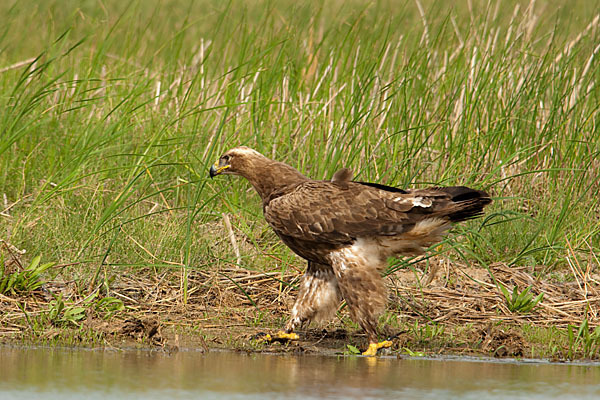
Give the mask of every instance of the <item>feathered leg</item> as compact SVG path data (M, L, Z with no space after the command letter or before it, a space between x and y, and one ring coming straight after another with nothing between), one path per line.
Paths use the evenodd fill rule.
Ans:
M352 248L345 248L332 256L332 265L337 278L340 291L348 306L351 318L361 326L367 334L369 346L363 355L376 355L378 348L389 347L392 343L388 341L378 342L377 325L378 317L385 308L387 300L387 292L380 271L385 264L380 260L368 260L361 255L354 252Z
M309 260L306 273L303 276L300 285L298 296L292 310L290 319L285 326L284 330L280 331L273 335L265 334L261 334L259 338L268 342L297 340L300 337L293 331L298 327L309 323L313 320L323 320L332 316L336 311L341 299L335 273L330 265L311 262Z
M299 326L310 323L313 320L326 320L334 314L340 302L340 297L338 285L333 269L330 265L315 263L309 261L306 273L302 278L297 299L292 309L291 317L285 327L285 333L291 333Z

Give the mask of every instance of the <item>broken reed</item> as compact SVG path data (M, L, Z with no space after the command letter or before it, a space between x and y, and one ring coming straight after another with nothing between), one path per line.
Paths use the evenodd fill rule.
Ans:
M259 201L242 180L208 181L207 169L219 153L241 143L295 166L312 178L327 178L342 165L352 168L358 178L399 186L468 185L491 191L496 201L486 216L458 229L438 251L441 256L485 267L494 262L531 267L542 265L545 274L579 263L584 271L595 271L600 243L598 218L599 124L599 17L592 1L566 2L553 9L540 4L506 1L449 7L440 2L414 1L399 7L394 2L258 3L204 1L183 6L178 2L134 2L126 6L115 0L100 5L85 5L73 12L58 0L42 3L24 1L1 5L0 114L0 234L11 244L45 260L75 265L61 270L59 279L85 281L81 288L105 287L107 292L121 276L172 271L178 278L183 302L189 297L189 271L221 269L233 263L249 269L286 272L302 268L302 263L283 246L263 222Z

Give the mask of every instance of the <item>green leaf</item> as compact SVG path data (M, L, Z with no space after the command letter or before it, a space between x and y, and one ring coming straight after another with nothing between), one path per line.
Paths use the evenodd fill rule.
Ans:
M425 353L417 351L413 351L407 348L403 348L404 350L409 356L414 357L424 357L425 355Z
M30 271L34 271L37 267L40 262L41 258L41 255L39 255L35 257L34 258L26 269L26 270Z
M499 287L505 298L508 304L511 300L511 297L507 289L499 282L497 282Z
M356 347L350 344L348 344L346 345L348 349L351 354L359 355L361 354L360 350Z

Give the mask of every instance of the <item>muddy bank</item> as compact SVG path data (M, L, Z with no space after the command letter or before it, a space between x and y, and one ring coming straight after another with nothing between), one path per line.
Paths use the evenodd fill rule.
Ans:
M13 342L119 347L124 346L150 346L172 351L182 347L203 349L222 348L250 351L340 354L364 348L366 338L349 318L342 304L336 319L324 325L314 325L298 332L301 340L287 344L262 342L252 339L258 332L273 332L284 324L293 301L300 273L261 272L234 268L220 271L191 271L188 277L190 287L184 297L181 287L181 275L173 271L154 273L149 270L115 276L109 288L101 287L88 292L88 288L75 281L50 280L33 292L0 294L0 341ZM394 345L389 352L396 355L475 354L496 357L514 357L564 359L599 358L600 333L597 312L600 301L596 276L576 272L543 276L541 269L511 268L502 264L492 265L489 270L451 263L444 259L430 261L395 273L388 278L390 300L387 312L381 318L382 336L393 338ZM543 298L530 309L511 310L514 287L517 295L529 290L531 300L543 292ZM501 291L500 286L507 288L509 298Z

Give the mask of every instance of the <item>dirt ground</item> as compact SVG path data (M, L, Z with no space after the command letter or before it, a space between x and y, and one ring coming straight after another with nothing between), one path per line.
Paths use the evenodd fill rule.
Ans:
M295 295L295 287L301 276L300 271L284 275L277 272L264 273L238 268L216 271L194 271L188 276L190 288L186 303L182 301L180 275L173 271L124 275L114 282L109 291L98 295L122 300L125 309L110 314L100 311L78 294L82 289L74 282L49 282L29 296L0 295L0 342L14 342L118 347L149 346L174 351L183 348L224 348L245 351L337 354L353 352L353 347L364 350L366 338L349 318L343 304L334 320L324 325L313 325L299 332L300 340L289 343L266 343L255 338L261 332L274 332L284 324ZM590 331L597 327L600 298L598 293L600 277L578 270L541 279L541 268L525 269L500 264L491 266L489 270L461 265L439 258L395 273L387 278L389 293L388 311L381 318L382 336L393 338L392 354L479 354L496 357L567 358L574 344L568 342L568 331L580 327L585 320ZM515 285L520 292L529 287L533 296L544 293L542 301L528 313L512 312L497 283L503 284L510 292ZM58 295L65 299L65 307L83 306L81 319L73 321L47 317ZM581 356L597 357L598 353L589 351Z

